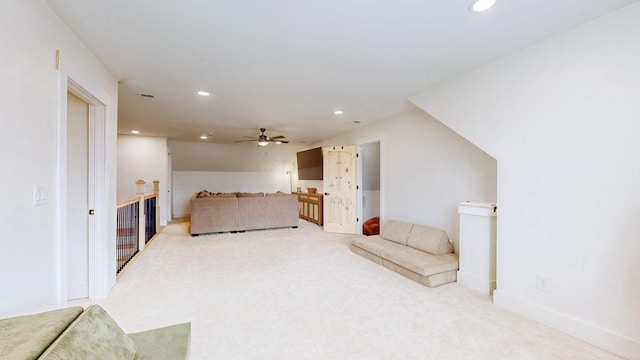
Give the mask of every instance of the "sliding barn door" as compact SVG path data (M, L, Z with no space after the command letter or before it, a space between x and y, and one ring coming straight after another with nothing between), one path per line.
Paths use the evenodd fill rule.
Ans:
M333 147L323 148L323 178L324 200L324 230L328 232L355 234L357 233L357 187L356 168L357 170L356 158L357 154L355 146L341 146L339 147Z

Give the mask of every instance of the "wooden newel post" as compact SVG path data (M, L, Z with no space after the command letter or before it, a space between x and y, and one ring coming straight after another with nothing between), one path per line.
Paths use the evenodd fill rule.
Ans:
M144 189L145 181L140 179L136 181L136 196L138 197L139 203L138 213L139 217L139 250L143 251L145 247L145 229L144 196Z
M155 224L156 234L159 233L160 229L160 203L159 190L160 192L159 185L159 180L155 180L153 181L154 185L154 193L156 196L155 220Z
M140 179L136 181L136 193L137 197L144 197L144 193L145 191L144 189L145 181Z

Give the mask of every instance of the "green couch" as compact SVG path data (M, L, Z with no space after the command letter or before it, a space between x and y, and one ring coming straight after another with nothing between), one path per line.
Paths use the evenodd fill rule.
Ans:
M78 306L36 314L5 319L0 320L0 359L12 360L42 359L53 360L86 360L90 359L111 360L132 360L136 359L175 360L189 358L191 326L190 322L127 335L99 305L91 305L86 310Z

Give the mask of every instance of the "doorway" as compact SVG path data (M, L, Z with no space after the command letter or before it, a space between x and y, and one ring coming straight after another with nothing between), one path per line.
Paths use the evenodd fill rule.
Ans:
M362 234L362 225L368 220L375 217L380 217L381 213L381 177L380 144L379 140L361 145L359 150L361 161L360 169L361 179L361 197L360 201L361 205L359 233Z
M58 231L57 235L58 251L58 270L57 274L58 294L58 303L60 307L66 307L70 298L104 298L115 283L115 247L112 239L115 239L115 195L110 186L114 181L111 175L109 134L111 130L107 120L108 105L65 74L59 70L58 75L58 149L57 153L58 169ZM78 108L84 116L79 116L82 125L78 128L68 117L70 102L78 102L69 93L80 99ZM86 233L84 228L78 231L87 240L77 240L83 245L77 245L69 236L76 231L75 226L81 221L86 225ZM76 135L67 131L78 132L85 140L83 145L77 145L67 137ZM73 171L67 166L70 160L83 165L83 170ZM86 191L74 188L75 181L86 182ZM68 205L69 200L77 204L84 214L75 215L74 205ZM80 159L71 158L80 146L83 150ZM102 97L108 104L110 99L102 93Z
M67 167L66 171L67 181L67 238L68 296L69 300L89 297L89 180L89 171L90 165L89 160L89 104L72 93L68 91L67 96Z

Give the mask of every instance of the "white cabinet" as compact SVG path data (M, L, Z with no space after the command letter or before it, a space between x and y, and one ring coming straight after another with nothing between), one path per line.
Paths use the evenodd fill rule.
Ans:
M459 247L459 270L457 274L457 282L472 289L491 295L496 286L496 224L497 206L493 203L471 202L460 203L458 212L460 216Z

